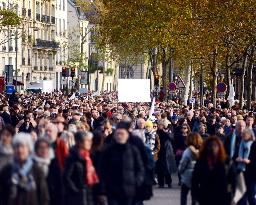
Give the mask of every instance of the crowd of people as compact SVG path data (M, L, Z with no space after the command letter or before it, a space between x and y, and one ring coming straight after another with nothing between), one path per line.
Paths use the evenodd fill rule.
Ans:
M203 107L194 108L173 102L156 102L153 108L149 103L118 103L117 93L113 92L96 95L92 93L72 95L66 95L60 92L55 92L50 94L36 93L20 94L15 92L9 96L1 95L0 100L0 205L119 205L142 205L145 200L149 200L153 195L153 187L166 188L173 188L173 174L178 175L180 190L180 205L188 204L188 195L190 191L192 204L207 205L229 205L233 204L244 205L256 205L256 141L255 113L243 110L236 107L227 108L220 105L216 108L209 102Z

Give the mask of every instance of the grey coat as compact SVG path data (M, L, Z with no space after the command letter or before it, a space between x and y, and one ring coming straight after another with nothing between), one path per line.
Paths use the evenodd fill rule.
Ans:
M196 163L196 153L193 152L189 146L184 152L178 168L179 172L181 176L181 183L186 185L189 188L191 188L192 174L193 176L194 167Z

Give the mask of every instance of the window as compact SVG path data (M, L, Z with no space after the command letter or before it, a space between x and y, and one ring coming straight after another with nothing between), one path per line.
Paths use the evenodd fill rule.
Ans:
M61 19L59 19L59 34L61 35L62 30L61 23Z
M34 55L34 63L36 67L38 64L38 56L36 52Z
M65 19L63 19L63 36L65 32L66 27L65 29Z
M27 1L23 0L23 8L26 8L26 2Z
M2 57L2 68L5 68L5 57Z
M65 11L65 0L63 0L63 11Z
M40 11L40 5L38 1L36 4L36 13L38 14L42 13Z
M61 4L62 0L59 0L59 10L61 10Z
M13 57L9 57L9 62L8 63L9 65L13 65L12 58Z

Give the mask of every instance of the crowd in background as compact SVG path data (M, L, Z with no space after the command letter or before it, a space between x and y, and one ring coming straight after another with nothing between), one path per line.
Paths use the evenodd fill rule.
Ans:
M256 171L255 112L242 110L236 107L230 108L219 105L216 109L209 101L203 108L193 108L173 102L156 102L153 111L150 103L118 103L116 92L109 93L76 95L66 95L59 92L50 94L22 94L14 93L10 96L0 96L0 205L100 205L142 205L143 201L151 199L153 195L153 186L156 185L160 188L173 188L173 175L178 173L179 183L181 187L180 204L184 205L188 204L188 193L191 192L192 204L209 205L229 205L233 204L244 205L256 205Z

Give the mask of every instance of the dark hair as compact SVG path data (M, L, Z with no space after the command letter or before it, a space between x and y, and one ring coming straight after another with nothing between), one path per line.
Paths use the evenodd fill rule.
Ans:
M224 146L223 144L217 136L210 136L212 137L208 137L204 142L202 147L201 147L199 159L203 161L207 161L208 155L208 148L212 142L216 142L218 144L219 148L219 152L217 158L217 162L221 162L224 163L226 161L227 157Z
M3 135L1 134L5 131L9 132L13 137L15 134L15 130L13 126L9 125L5 125L1 131L0 135Z
M39 138L35 143L34 147L35 151L36 152L37 152L41 143L43 143L47 144L48 147L50 147L50 143L49 140L48 140L45 138Z
M93 138L92 147L91 151L92 149L92 153L99 151L101 151L104 145L105 135L103 132L99 131L94 131L96 132L93 132L94 137Z
M131 127L131 125L132 127L131 122L127 121L122 121L118 123L116 127L116 129L124 129L128 131Z

